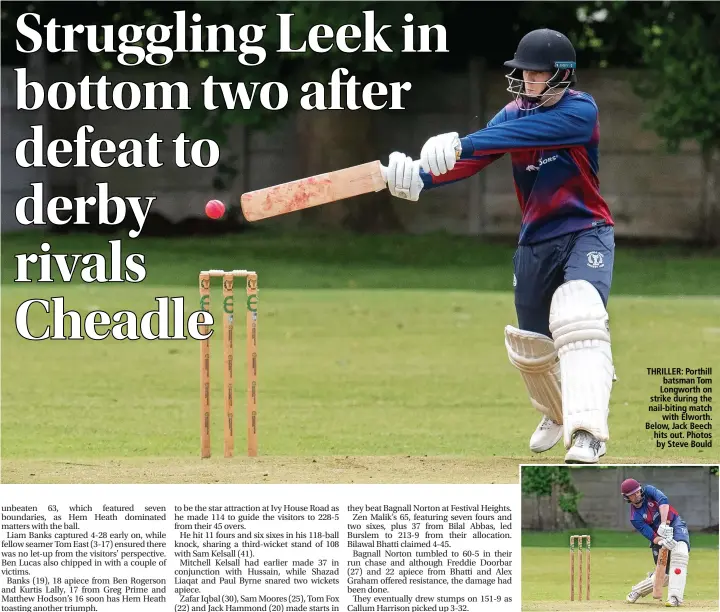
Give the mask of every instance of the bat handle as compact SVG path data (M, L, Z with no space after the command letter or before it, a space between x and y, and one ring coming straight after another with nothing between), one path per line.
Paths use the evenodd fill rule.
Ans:
M386 184L387 182L387 167L381 164L380 163L380 167L383 178ZM459 160L461 156L462 151L460 150L456 150L455 153L456 160Z
M383 180L387 183L387 167L380 164L381 173L382 173Z

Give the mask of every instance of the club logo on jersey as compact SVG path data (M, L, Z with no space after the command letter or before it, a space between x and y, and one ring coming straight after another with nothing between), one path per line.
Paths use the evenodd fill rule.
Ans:
M596 251L592 251L587 253L587 263L588 267L595 269L604 267L604 255L600 252Z
M537 165L533 165L531 164L526 167L526 171L530 172L531 171L537 171L543 166L558 159L558 154L550 157L544 158L540 158Z

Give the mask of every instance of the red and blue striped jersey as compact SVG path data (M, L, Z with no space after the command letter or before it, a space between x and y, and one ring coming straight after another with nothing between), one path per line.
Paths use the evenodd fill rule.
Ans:
M597 105L590 94L569 89L556 105L521 111L515 101L508 104L482 129L461 139L462 154L452 170L441 176L434 176L421 170L425 190L470 177L507 153L511 156L515 188L522 215L519 244L531 244L600 225L614 225L610 210L599 190L599 125Z
M659 507L662 505L670 505L669 511L667 517L670 524L679 516L677 511L669 503L667 496L660 490L651 485L646 485L644 489L644 498L640 509L630 505L630 521L633 527L651 542L657 537L657 530L660 525L660 512Z

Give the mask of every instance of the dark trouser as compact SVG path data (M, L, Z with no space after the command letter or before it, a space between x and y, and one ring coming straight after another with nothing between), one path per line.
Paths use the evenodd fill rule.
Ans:
M587 280L597 289L606 308L611 287L615 245L613 226L600 226L530 245L519 245L514 257L514 271L515 303L519 328L552 337L549 328L549 315L552 298L559 285L572 280Z

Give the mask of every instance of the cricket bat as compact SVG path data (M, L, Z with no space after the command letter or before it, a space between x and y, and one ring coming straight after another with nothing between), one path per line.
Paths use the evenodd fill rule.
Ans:
M251 222L281 215L385 189L387 185L385 173L385 169L378 160L362 164L245 193L241 197L241 208L246 219Z
M659 552L657 564L654 576L652 596L656 599L662 599L664 583L668 558L668 549L662 547Z

